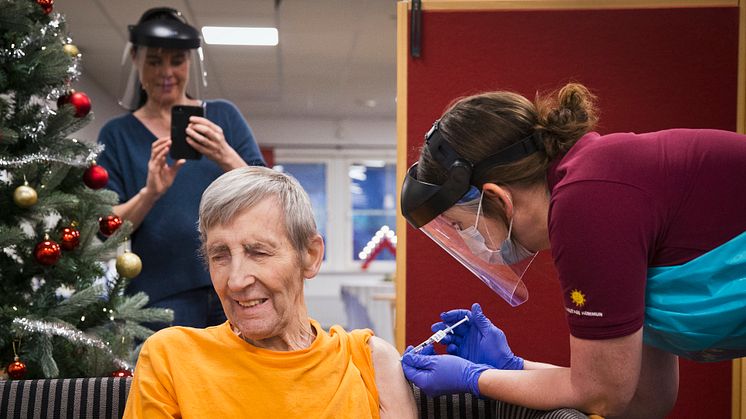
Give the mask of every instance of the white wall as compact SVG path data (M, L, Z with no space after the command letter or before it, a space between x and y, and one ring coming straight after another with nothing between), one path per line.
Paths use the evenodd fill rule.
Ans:
M343 120L339 121L324 119L296 119L254 118L249 116L247 119L253 130L257 139L261 145L280 147L315 148L356 149L384 149L392 151L396 149L396 142L395 119L365 120Z

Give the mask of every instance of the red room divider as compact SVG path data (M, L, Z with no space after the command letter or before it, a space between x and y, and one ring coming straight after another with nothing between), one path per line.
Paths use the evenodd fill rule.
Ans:
M572 80L585 84L598 95L601 112L600 133L626 131L643 132L678 127L736 130L739 83L739 1L657 1L654 8L639 8L640 1L446 1L424 0L422 6L419 35L420 57L412 57L410 46L412 37L410 2L399 3L398 48L398 161L399 185L407 168L417 160L425 132L453 99L485 90L512 90L531 97L538 91L553 90ZM528 302L513 309L423 234L411 228L400 216L398 226L397 307L397 341L399 348L422 341L430 335L430 326L442 311L479 302L492 320L506 332L514 351L530 359L564 365L569 365L569 335L558 282L549 255L543 253L524 278L530 294ZM726 418L731 416L732 362L700 364L682 360L679 399L671 418Z

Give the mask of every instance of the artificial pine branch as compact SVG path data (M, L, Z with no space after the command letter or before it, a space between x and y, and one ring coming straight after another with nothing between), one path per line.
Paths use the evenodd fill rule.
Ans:
M57 377L59 374L59 369L53 355L53 350L52 337L47 335L38 335L38 346L40 355L42 371L46 377Z
M135 338L135 339L143 341L153 334L153 330L152 330L137 323L131 322L127 321L129 322L125 322L124 330L126 335L129 335Z
M23 234L21 228L14 226L4 225L0 224L0 248L4 249L12 245L17 242L18 237Z
M9 33L14 33L23 32L29 28L34 22L28 17L31 12L32 5L28 2L12 1L0 1L0 29L0 35L4 36Z
M50 310L49 314L62 319L80 316L81 313L88 309L91 305L99 303L105 294L105 290L102 284L94 284L94 285L76 292L67 299L58 304L54 309Z
M93 118L92 114L87 115L86 117L80 118L74 116L75 112L75 108L71 104L67 104L57 109L56 113L52 114L48 120L45 136L52 140L57 139L61 140L65 138L69 135L79 130L86 125L91 122ZM76 149L82 149L87 146L80 144L75 144L70 141L69 146L77 146ZM52 144L58 146L68 146L68 142L64 141Z

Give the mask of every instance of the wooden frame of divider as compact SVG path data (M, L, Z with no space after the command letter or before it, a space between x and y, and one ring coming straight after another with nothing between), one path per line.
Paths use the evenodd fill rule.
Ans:
M558 9L629 9L692 7L740 7L739 22L738 82L737 103L737 131L746 134L746 0L515 0L511 1L487 0L422 0L422 10L501 10L519 9L523 10ZM411 1L400 1L397 5L397 139L397 184L401 185L407 170L407 139L407 68L409 47L408 38L408 12L411 7ZM400 352L404 350L406 309L406 221L400 214L397 218L397 248L396 269L397 273L396 290L396 311L395 334L396 345ZM733 360L732 397L732 419L746 419L746 359Z

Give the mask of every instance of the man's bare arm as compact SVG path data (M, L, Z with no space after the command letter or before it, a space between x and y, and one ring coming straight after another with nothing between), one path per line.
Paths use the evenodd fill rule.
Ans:
M381 419L394 418L416 418L418 414L412 390L403 373L400 361L400 354L391 344L373 335L368 342L370 348L375 372L375 381L379 396L380 413Z

